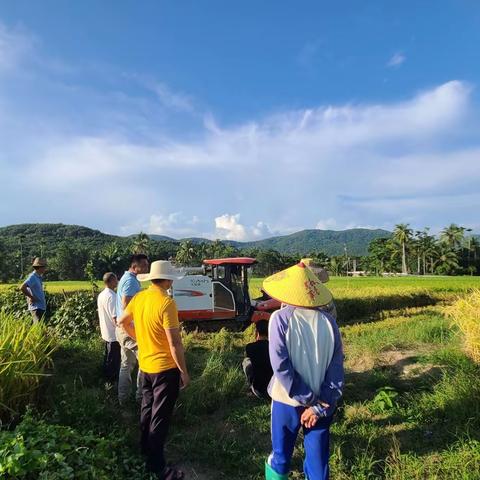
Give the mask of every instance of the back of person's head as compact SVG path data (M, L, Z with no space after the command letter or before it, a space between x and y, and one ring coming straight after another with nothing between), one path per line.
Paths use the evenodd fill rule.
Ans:
M109 285L114 282L117 278L114 272L106 272L103 276L103 281L105 285Z
M266 320L261 320L257 322L256 323L256 331L258 335L264 337L268 337L268 321Z
M148 256L145 254L134 254L130 256L130 261L129 263L130 267L133 267L142 263L142 261L147 260L148 262Z

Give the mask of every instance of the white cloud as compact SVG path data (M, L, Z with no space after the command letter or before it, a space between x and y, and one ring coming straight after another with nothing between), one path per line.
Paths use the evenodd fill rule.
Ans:
M321 230L335 230L339 229L337 221L333 218L327 218L329 219L319 220L315 228Z
M389 60L387 63L387 66L393 68L398 68L406 61L406 57L403 53L399 52L396 52Z
M238 214L234 215L224 214L215 218L216 234L218 238L223 239L230 240L243 241L247 239L247 232L245 226L239 223L240 215Z
M174 212L166 214L153 214L147 219L140 219L121 227L122 234L128 235L143 232L150 234L154 234L168 236L177 239L194 236L198 233L197 229L199 224L201 224L200 219L196 216L188 217L181 212Z
M191 97L185 94L173 91L169 86L164 83L160 82L151 82L150 87L157 96L160 102L167 107L177 110L187 112L194 112L194 106L193 101Z
M1 23L0 24L0 72L10 70L16 67L21 60L32 48L34 41L32 36L18 29L10 29Z
M238 240L256 239L318 224L316 228L342 228L360 225L390 225L406 220L419 225L432 224L445 215L452 198L472 189L480 182L478 163L480 143L474 133L464 142L466 123L474 130L480 126L479 119L472 114L471 85L455 80L419 93L408 100L388 103L325 105L283 112L231 126L222 125L212 114L190 114L194 107L191 99L158 82L156 94L169 113L162 118L149 108L150 98L132 99L124 92L109 97L104 110L82 110L83 104L96 104L100 96L83 88L80 101L76 87L55 89L57 101L69 107L54 113L29 110L30 102L19 108L21 97L11 102L8 90L0 90L0 141L2 145L0 164L5 182L0 195L0 215L5 223L52 220L91 225L109 231L157 233L177 237L203 235ZM165 129L165 117L170 122L176 110L199 121L194 134L181 122L174 134ZM476 208L465 204L452 221L468 224L476 221ZM9 199L15 197L18 187L24 193L13 208ZM29 93L38 91L35 77ZM419 199L436 199L425 206ZM403 201L391 200L391 196L409 198ZM72 110L78 119L72 120Z
M252 226L246 226L240 223L240 214L224 214L215 218L215 233L209 237L228 240L243 241L255 240L268 237L274 234L270 228L269 225L261 221Z

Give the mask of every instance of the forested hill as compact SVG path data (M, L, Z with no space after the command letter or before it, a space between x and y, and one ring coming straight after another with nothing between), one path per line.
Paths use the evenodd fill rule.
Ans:
M376 238L391 236L391 232L385 230L352 229L343 231L321 230L304 230L290 235L274 237L254 242L226 242L241 250L254 248L262 250L273 249L282 253L297 254L306 254L316 251L322 251L328 255L342 255L346 246L349 255L366 255L369 242ZM18 250L20 246L27 252L35 251L47 256L53 254L59 244L66 242L79 243L87 249L99 249L115 241L121 244L125 244L132 241L133 236L125 237L106 234L84 226L57 224L19 224L0 228L0 242L8 249ZM182 241L159 235L150 235L153 242L178 243ZM194 243L209 242L211 241L195 238L190 240Z
M248 243L232 242L236 247L243 248L274 249L282 253L292 254L299 253L304 254L315 251L321 251L329 255L342 255L346 248L349 255L366 255L369 243L374 239L379 238L389 238L392 234L388 231L380 229L373 230L359 228L341 231L325 230L305 230L288 235L274 237L263 240Z
M34 250L45 256L53 254L59 244L65 242L81 243L86 249L97 249L102 247L107 244L120 239L120 237L109 235L87 227L75 225L53 224L20 224L0 228L0 242L8 249L18 250L21 246L27 253Z

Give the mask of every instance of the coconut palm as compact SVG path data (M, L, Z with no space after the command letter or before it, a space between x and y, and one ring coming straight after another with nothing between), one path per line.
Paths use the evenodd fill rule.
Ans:
M176 254L175 260L176 264L186 266L192 266L197 256L197 254L195 246L191 240L182 241L178 250Z
M469 244L469 253L471 253L473 257L473 261L476 263L480 250L480 244L479 240L475 237L470 237Z
M407 244L411 241L412 235L412 230L410 229L408 224L397 224L394 229L393 236L394 240L401 246L402 258L402 274L408 274L407 263L407 259L406 250Z
M452 223L447 227L443 229L440 235L440 241L448 246L450 249L455 250L459 249L463 243L466 229L465 228Z
M132 246L133 253L138 254L147 254L149 253L150 245L150 239L148 235L142 232L140 232L136 238L134 240Z
M453 274L459 268L458 257L457 253L444 243L441 243L438 250L438 257L435 263L436 269L437 272L443 274Z
M419 267L418 272L425 275L427 271L427 259L428 257L432 258L436 256L435 238L429 234L429 228L427 227L422 231L416 231L416 248L418 259L417 259ZM423 262L423 268L420 268L420 266Z

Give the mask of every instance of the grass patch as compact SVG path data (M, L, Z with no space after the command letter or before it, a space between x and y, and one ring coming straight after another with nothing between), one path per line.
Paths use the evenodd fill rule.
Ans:
M0 419L4 421L10 420L22 412L27 405L35 399L41 381L47 373L45 372L51 364L51 357L56 345L56 340L42 322L34 325L29 317L17 319L10 315L0 313Z
M383 351L419 348L423 346L438 346L450 342L455 333L450 327L450 322L436 309L427 309L415 315L394 317L381 321L371 323L346 326L341 329L347 355L350 362L365 356L376 356Z

